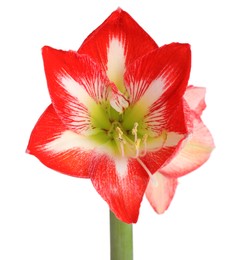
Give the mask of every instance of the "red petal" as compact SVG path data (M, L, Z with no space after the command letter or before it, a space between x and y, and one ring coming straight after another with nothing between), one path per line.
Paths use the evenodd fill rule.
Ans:
M170 162L160 169L159 171L166 176L168 176L176 178L184 175L194 170L200 166L207 161L214 147L214 143L211 135L209 131L203 123L201 119L197 115L193 122L193 133L187 140L182 143L182 146L175 155Z
M130 99L130 103L145 110L146 116L146 121L149 127L155 132L159 134L165 129L168 131L172 131L182 133L186 132L185 120L184 118L182 97L186 89L189 77L191 60L190 46L187 44L172 43L155 50L141 58L129 66L125 74L125 80L126 86Z
M106 99L108 94L106 87L109 83L108 79L105 74L98 65L93 62L90 58L84 55L80 55L71 51L67 52L53 49L49 47L43 47L43 57L46 76L50 94L54 108L64 124L70 129L79 133L86 131L90 128L90 116L89 111L90 107L104 99Z
M115 11L95 30L88 36L81 46L78 51L79 53L86 54L93 58L97 62L103 65L105 71L107 71L108 55L108 51L110 44L110 42L114 39L121 43L124 48L124 52L126 65L130 63L139 57L158 47L153 40L136 22L128 13L119 8Z
M201 87L189 86L188 86L184 95L184 98L187 102L190 109L194 111L200 116L205 108L206 108L205 97L206 89Z
M152 174L156 173L162 165L168 161L179 148L181 142L180 142L174 146L166 147L164 147L157 151L153 152L148 152L144 157L140 158Z
M138 218L140 205L148 182L149 177L148 176L143 169L136 160L130 159L119 159L115 161L104 154L103 156L94 157L93 164L93 169L91 169L91 179L94 186L98 192L104 199L108 203L110 208L119 219L127 223L136 223Z
M50 105L42 115L39 119L34 128L31 135L27 149L27 152L37 157L43 164L52 169L60 172L66 174L76 177L82 177L86 178L89 177L88 167L90 163L90 157L91 151L87 150L83 151L82 147L78 148L78 143L82 142L79 138L80 136L75 133L70 133L73 138L67 139L67 142L61 142L61 137L64 133L71 132L66 128L58 117L52 105ZM49 149L54 142L58 142L63 147L61 148L53 146L53 149Z
M175 193L176 188L178 183L177 179L173 178L168 178L164 176L160 173L155 173L154 177L157 183L157 186L155 185L150 181L149 182L146 191L146 196L148 200L153 208L158 214L162 214L166 210L167 210L170 204Z

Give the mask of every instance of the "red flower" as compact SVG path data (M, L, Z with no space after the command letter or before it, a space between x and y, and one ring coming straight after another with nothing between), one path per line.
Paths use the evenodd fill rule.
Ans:
M183 175L199 166L207 160L213 146L212 138L200 119L201 112L204 107L202 89L187 86L189 77L191 56L189 44L172 43L159 48L146 32L123 10L118 9L109 16L106 21L88 36L77 52L56 50L46 46L43 50L44 67L52 103L45 111L36 124L31 135L27 150L31 154L35 155L43 164L55 170L75 177L90 178L95 188L119 219L128 223L137 222L140 204L145 191L150 202L158 213L162 212L167 208L175 189L177 183L176 178Z

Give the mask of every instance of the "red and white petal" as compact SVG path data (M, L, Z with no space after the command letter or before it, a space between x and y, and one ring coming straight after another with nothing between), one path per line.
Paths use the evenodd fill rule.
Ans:
M211 153L215 146L213 140L211 133L209 131L200 118L196 116L193 121L193 132L186 140L182 142L182 145L178 151L168 163L158 171L167 176L175 178L180 177L194 170L199 167L207 161Z
M139 57L142 56L158 47L154 41L136 22L130 15L121 9L119 8L111 14L100 26L89 35L78 50L79 53L88 55L103 66L110 80L115 83L121 92L123 93L124 88L123 79L123 75L127 66Z
M85 138L67 129L61 121L57 115L52 105L50 105L42 115L39 119L34 128L31 134L29 142L27 149L27 153L29 153L37 157L43 164L52 169L62 173L76 177L88 178L89 176L88 168L89 168L92 151L95 147Z
M77 132L78 133L85 133L85 131L90 129L90 124L91 120L90 116L90 112L96 104L103 100L107 99L108 93L107 85L109 84L108 78L102 70L99 65L95 64L88 56L82 55L69 51L68 52L54 49L47 46L43 48L43 54L44 66L49 90L53 105L58 115L62 121L69 129Z
M194 111L200 116L205 108L206 108L205 97L206 89L201 87L189 86L188 86L184 95L184 99L186 100L188 105L190 109Z
M186 89L190 73L191 57L190 46L187 44L172 43L155 50L139 59L129 66L125 74L125 83L130 99L130 104L135 107L130 111L133 115L133 110L141 110L146 119L145 121L151 130L159 134L165 129L168 131L173 131L182 133L186 131L184 118L182 97ZM178 120L178 123L174 121L177 116Z
M171 133L171 137L166 142L161 149L158 148L156 144L156 150L154 151L148 151L144 156L140 158L142 161L152 174L156 173L159 169L171 159L177 152L179 150L184 138L184 135L180 135L176 133ZM150 147L148 148L153 148L151 147Z
M165 45L145 55L130 65L125 74L126 87L129 94L131 103L135 104L137 101L142 100L142 102L146 102L146 105L150 106L156 102L160 98L166 98L173 94L176 91L182 97L186 89L189 77L191 64L191 53L189 44L171 43L172 44Z
M94 157L92 163L93 167L90 168L91 174L91 180L95 188L102 197L108 204L111 210L117 217L119 219L127 223L136 223L138 218L140 205L144 194L146 189L149 178L147 174L137 161L133 159L119 158L115 160L105 155L99 155Z
M165 212L168 208L170 204L175 193L175 192L178 182L176 178L169 178L162 175L162 174L158 172L154 174L155 181L156 179L156 184L151 181L149 181L146 191L146 196L151 205L155 211L159 214L161 214Z

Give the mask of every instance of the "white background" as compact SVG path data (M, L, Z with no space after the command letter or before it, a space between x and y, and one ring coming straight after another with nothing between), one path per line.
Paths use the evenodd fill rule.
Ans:
M39 1L1 1L0 6L0 152L0 260L57 260L105 260L109 259L109 236L108 207L93 188L89 180L77 179L57 173L46 168L35 158L25 153L30 133L37 119L50 102L47 90L40 49L44 45L49 45L55 48L76 50L89 33L98 26L119 6L131 14L138 23L154 38L159 45L176 41L190 43L192 47L192 73L189 83L207 88L207 106L203 119L214 136L216 147L208 163L188 176L181 178L175 197L168 211L163 215L156 215L148 204L147 199L143 200L139 221L134 227L134 250L135 260L177 260L181 259L196 260L211 260L222 259L245 260L245 181L244 153L245 71L245 46L244 27L245 21L243 1L209 1L172 0L165 1L147 0L135 1L131 0Z

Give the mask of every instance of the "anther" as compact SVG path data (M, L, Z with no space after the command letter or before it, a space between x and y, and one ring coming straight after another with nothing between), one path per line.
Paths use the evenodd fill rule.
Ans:
M123 137L123 133L122 130L118 127L116 127L116 131L117 131L119 136L119 140L122 139L123 141L122 135Z
M137 140L137 133L138 129L137 131L138 125L137 121L136 123L135 121L134 126L132 130L132 133L135 137L135 143Z

